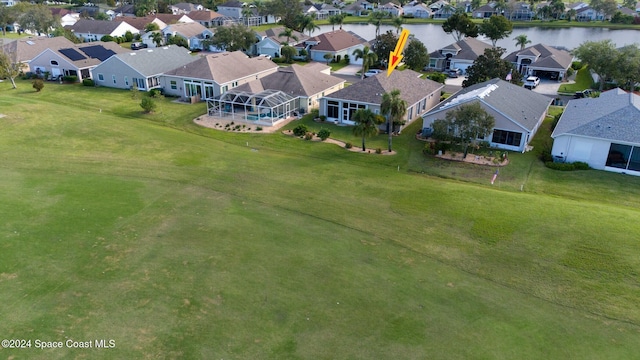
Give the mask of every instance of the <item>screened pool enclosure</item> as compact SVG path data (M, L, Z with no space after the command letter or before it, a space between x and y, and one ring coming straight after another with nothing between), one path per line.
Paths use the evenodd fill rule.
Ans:
M221 95L207 101L208 112L208 116L229 117L240 120L244 120L267 125L272 125L283 119L293 116L299 110L299 98L288 95L282 91L274 90L267 90L257 93L231 90Z

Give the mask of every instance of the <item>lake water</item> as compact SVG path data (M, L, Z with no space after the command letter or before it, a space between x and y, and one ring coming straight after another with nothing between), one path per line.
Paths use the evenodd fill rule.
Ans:
M612 30L604 28L555 28L528 27L524 28L514 28L513 33L507 38L498 41L497 45L507 49L506 55L518 49L513 38L524 33L531 42L530 46L540 43L553 46L562 47L570 50L575 48L585 41L597 41L609 39L618 46L630 45L635 43L640 45L640 30ZM444 32L441 24L407 24L403 27L425 44L430 53L455 42L453 36ZM375 36L375 26L364 24L345 24L342 29L352 31L367 40L372 40ZM332 30L332 25L323 25L320 30L313 35ZM381 33L391 30L395 33L395 28L389 25L382 25ZM479 35L478 39L491 44L491 41Z

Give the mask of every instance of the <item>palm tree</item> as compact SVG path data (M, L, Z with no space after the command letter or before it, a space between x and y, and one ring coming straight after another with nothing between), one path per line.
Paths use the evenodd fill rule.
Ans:
M523 50L528 43L531 43L531 40L528 39L526 34L522 34L517 36L512 40L516 40L516 46L520 46L520 50Z
M337 14L329 17L329 22L332 26L332 31L335 31L335 26L336 24L340 24L342 23L341 14Z
M308 31L309 33L309 37L311 37L312 33L316 30L320 30L320 28L315 22L314 17L308 15L304 17L309 19L305 21L305 25L302 29L302 31Z
M330 53L325 53L323 56L323 58L327 61L327 65L329 65L329 62L333 59L333 55Z
M282 32L278 34L278 37L286 37L286 44L289 45L290 41L290 39L294 39L295 41L299 40L297 36L293 34L293 29L292 29L285 27Z
M376 27L375 37L377 38L379 36L380 32L380 28L382 24L383 19L387 17L389 13L382 11L374 11L370 14L368 22Z
M359 109L354 113L352 119L356 124L352 131L355 136L362 136L362 150L366 152L365 142L365 138L373 136L378 134L378 125L377 121L378 117L369 109Z
M355 49L353 52L356 61L359 59L363 59L362 64L361 79L364 79L364 75L371 65L373 65L378 59L377 55L373 52L372 52L368 46L364 46L362 49Z
M253 17L253 10L247 6L245 6L242 11L242 15L246 20L246 25L249 26L249 21L250 17Z
M407 107L407 102L400 97L400 92L397 88L388 93L384 93L382 97L381 109L381 113L387 117L387 130L389 135L388 146L388 150L392 152L392 137L394 125L396 123L400 123L406 113Z
M402 26L405 22L405 21L402 17L398 16L399 17L394 17L392 21L392 25L394 26L396 30L396 34L399 35L400 31L402 30Z
M164 39L162 33L158 31L153 33L152 37L151 37L153 42L155 43L156 47L160 47L162 44Z
M567 11L567 21L570 21L576 17L577 11L575 9L571 9Z

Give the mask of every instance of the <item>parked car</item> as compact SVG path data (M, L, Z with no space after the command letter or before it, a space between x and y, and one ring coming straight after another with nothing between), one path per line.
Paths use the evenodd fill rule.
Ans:
M131 49L134 50L138 50L143 48L147 48L148 46L149 45L139 42L133 42L131 45Z
M591 89L585 89L587 90L578 91L574 94L574 98L576 99L590 97L592 96L593 92Z
M539 85L540 81L540 80L538 77L534 76L528 76L524 84L524 88L530 89L534 89L535 88Z
M365 71L364 77L369 77L374 76L382 72L382 70L375 69L371 69L366 72Z
M270 60L272 59L271 55L265 54L261 54L258 56L263 57L264 57Z
M453 68L448 71L447 76L450 78L458 78L462 73L463 72L459 69L457 68Z

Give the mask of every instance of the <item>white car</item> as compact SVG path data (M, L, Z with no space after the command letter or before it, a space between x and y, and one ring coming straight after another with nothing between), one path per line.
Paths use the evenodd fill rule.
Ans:
M376 69L372 69L365 72L364 76L365 78L377 75L378 74L384 72L381 70Z
M524 88L530 89L534 89L535 88L539 85L540 81L540 80L538 77L534 76L529 76L526 80L524 84Z

